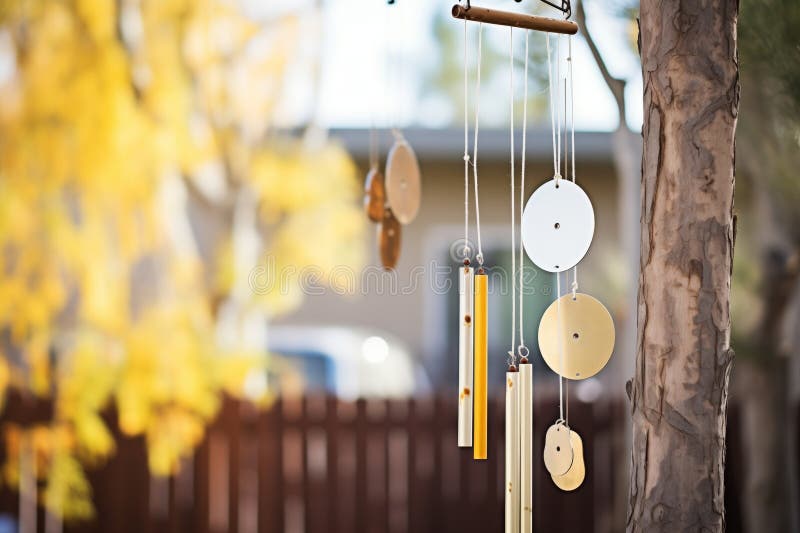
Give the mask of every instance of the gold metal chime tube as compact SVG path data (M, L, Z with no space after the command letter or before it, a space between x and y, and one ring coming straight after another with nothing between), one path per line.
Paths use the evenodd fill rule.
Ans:
M505 451L506 455L505 466L505 533L518 533L520 524L520 432L518 378L519 374L513 366L506 374L506 401L505 424Z
M524 357L519 369L519 394L520 460L521 468L520 491L520 533L531 533L533 528L532 502L533 498L532 476L533 460L533 379L532 366Z
M488 327L487 315L488 311L488 277L484 272L482 268L474 278L475 283L474 352L474 424L473 459L487 459L487 405Z
M460 294L459 355L459 391L458 414L458 447L471 447L473 440L473 322L474 306L473 293L474 269L465 265L461 270L459 286Z

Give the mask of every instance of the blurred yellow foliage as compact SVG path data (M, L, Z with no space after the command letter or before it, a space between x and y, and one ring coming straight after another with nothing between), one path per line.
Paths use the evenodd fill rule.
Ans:
M54 401L54 421L32 427L6 425L2 433L9 460L2 467L3 482L18 485L20 450L28 445L36 458L36 475L47 482L42 503L68 520L92 517L91 490L83 469L115 452L114 436L102 413L114 402L121 432L146 438L152 472L169 475L203 438L205 425L217 414L221 393L242 394L249 377L265 370L265 347L220 345L217 339L219 303L232 301L244 314L255 309L267 316L292 309L302 297L296 285L256 297L241 288L247 279L235 241L235 213L248 201L256 206L254 229L262 240L257 255L271 254L281 266L317 265L324 281L335 264L356 266L363 261L363 222L358 205L359 190L353 163L343 149L326 141L316 145L278 135L269 126L282 89L282 75L300 36L296 19L289 15L261 24L245 16L233 3L221 0L78 0L74 2L27 0L3 5L0 16L0 55L12 58L13 72L0 80L0 384L1 402L10 388ZM187 211L190 205L215 222L209 235L197 235ZM207 194L208 169L215 170L222 192Z

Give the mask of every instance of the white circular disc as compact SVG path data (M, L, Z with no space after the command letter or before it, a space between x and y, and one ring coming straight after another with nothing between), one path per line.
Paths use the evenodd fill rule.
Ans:
M421 199L421 177L417 160L412 148L403 138L394 143L387 157L385 183L387 201L396 219L402 224L408 224L414 220L419 210Z
M561 272L573 267L583 258L590 246L594 231L594 212L590 200L581 187L566 179L560 179L557 187L555 179L548 181L535 190L529 199L523 212L521 221L522 243L529 258L539 267L548 272Z

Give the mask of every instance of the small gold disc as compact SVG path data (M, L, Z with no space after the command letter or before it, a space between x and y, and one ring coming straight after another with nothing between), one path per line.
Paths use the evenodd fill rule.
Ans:
M568 471L573 461L573 452L569 436L570 430L561 422L556 422L547 430L546 435L543 457L546 468L551 475L563 475Z
M377 223L382 222L384 215L385 196L384 179L382 173L376 168L372 168L368 173L365 182L364 208L367 215L370 220Z
M401 138L394 143L387 157L385 183L387 201L392 210L395 217L401 224L409 224L417 215L421 201L421 177L418 162L413 150L408 142Z
M387 207L384 211L384 216L383 220L378 226L378 238L381 261L384 269L388 271L394 269L399 259L401 243L401 226L393 215L392 210Z
M570 430L570 441L574 456L572 464L567 472L561 476L551 475L552 480L559 489L566 491L572 491L578 488L583 482L585 478L585 466L582 440L577 432Z
M545 312L541 320L538 333L539 346L544 360L552 370L563 377L574 380L583 380L596 374L606 366L612 354L615 340L615 331L613 321L610 314L603 304L593 297L583 293L577 293L574 299L571 293L563 296L551 304Z

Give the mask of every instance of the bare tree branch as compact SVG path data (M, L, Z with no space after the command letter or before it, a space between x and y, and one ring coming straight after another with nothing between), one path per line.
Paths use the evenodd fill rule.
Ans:
M617 104L620 120L620 127L624 127L626 123L626 113L624 96L626 84L625 80L614 77L610 72L599 50L591 33L590 33L586 24L586 16L582 1L576 1L576 20L583 35L589 47L593 57L599 69Z

